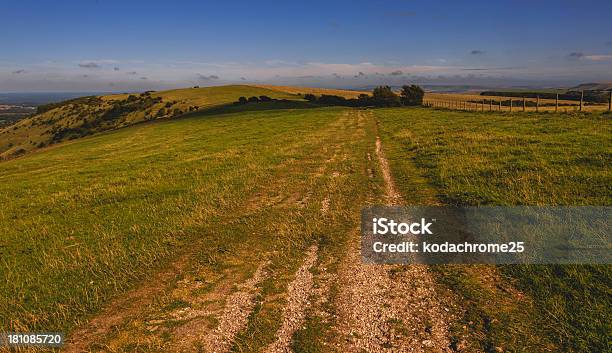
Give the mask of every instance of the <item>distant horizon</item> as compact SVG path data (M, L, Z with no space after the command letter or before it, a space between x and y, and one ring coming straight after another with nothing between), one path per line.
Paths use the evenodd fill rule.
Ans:
M348 86L340 86L297 84L288 84L261 82L232 82L209 85L180 86L168 88L135 89L125 90L120 89L99 91L95 90L56 90L34 91L0 91L0 95L5 94L98 94L111 94L134 93L149 91L163 91L177 89L186 89L196 87L214 87L236 85L260 85L283 86L288 86L312 88L336 89L357 91L370 90L378 86L400 87L406 84L415 84L424 87L457 87L455 88L463 87L471 89L552 89L556 88L563 89L568 89L583 84L612 83L607 81L591 82L577 82L572 84L558 85L535 84L500 85L465 84L461 83L451 84L437 83L422 83L407 81L405 83L389 84L382 82L379 84L352 87Z

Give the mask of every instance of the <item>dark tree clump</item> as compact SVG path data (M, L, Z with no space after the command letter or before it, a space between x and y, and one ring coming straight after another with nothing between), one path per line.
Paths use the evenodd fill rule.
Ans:
M253 97L249 97L248 100L249 103L255 103L259 102L259 98L255 96L251 96Z
M411 106L415 106L422 105L423 101L424 94L424 90L420 87L416 85L404 85L400 94L401 101L402 105Z
M334 106L344 106L348 105L347 101L344 97L333 95L329 95L323 94L318 98L317 102L318 104Z
M246 97L242 96L240 98L239 96L238 103L241 104L246 104L248 101Z
M401 102L399 96L393 92L389 86L380 86L373 89L372 100L374 105L382 107L391 107L400 106Z
M309 93L304 95L304 99L305 99L310 102L315 102L317 101L317 97L313 94L312 94Z

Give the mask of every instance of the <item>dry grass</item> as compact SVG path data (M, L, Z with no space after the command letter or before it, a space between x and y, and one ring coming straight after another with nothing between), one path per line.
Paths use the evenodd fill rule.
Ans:
M89 130L93 133L125 127L144 121L172 118L183 114L195 108L199 110L227 104L237 101L240 96L257 96L266 95L272 98L302 100L298 96L282 91L243 85L191 88L155 92L150 95L154 98L161 98L162 101L144 109L124 113L112 120L104 120L104 127L95 129L91 127L92 120L97 116L112 109L114 104L127 99L130 94L119 94L100 97L100 101L93 104L80 103L67 104L29 118L24 119L13 125L0 129L0 158L8 159L45 146L52 142L55 131L67 128ZM160 114L160 110L166 113Z
M499 111L498 101L504 101L513 100L513 112L517 112L522 111L522 98L514 97L490 96L485 96L472 92L465 93L426 93L424 100L425 103L450 103L453 105L445 108L464 110L482 110L482 104L480 103L483 99L487 101L484 106L484 110L488 111L490 107L488 101L493 100L493 111ZM579 110L579 102L572 100L563 100L559 99L559 112L570 112ZM583 111L604 111L608 109L608 104L588 104L583 106ZM548 105L555 105L555 99L541 99L539 101L541 105L547 104ZM555 106L540 106L538 111L555 111ZM528 106L525 111L535 112L537 108ZM526 102L536 102L536 98L526 98ZM502 106L501 111L509 111L509 106ZM457 103L467 102L465 107L461 104L457 105Z
M309 94L307 93L318 95L324 94L341 96L345 98L357 98L361 94L371 94L371 92L363 91L344 90L338 89L313 88L305 87L285 86L265 85L253 85L254 87L258 87L272 90L282 92L293 94Z
M398 188L405 195L410 195L412 204L428 203L424 189L446 205L609 205L612 197L609 186L612 182L611 153L612 124L608 113L556 114L538 114L480 113L419 108L415 109L391 109L377 110L381 135ZM511 265L507 266L441 266L437 269L443 280L463 297L467 310L462 321L456 322L458 333L467 327L472 330L480 348L467 351L495 351L499 346L503 351L530 352L554 351L573 352L596 352L609 350L610 284L612 266L562 265ZM427 183L415 181L415 175L421 175Z

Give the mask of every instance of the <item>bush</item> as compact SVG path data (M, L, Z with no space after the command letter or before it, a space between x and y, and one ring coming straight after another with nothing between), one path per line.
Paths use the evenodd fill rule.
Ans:
M360 94L357 99L355 105L358 106L369 106L373 105L373 101L372 97L366 94Z
M317 97L313 94L312 94L309 93L304 95L304 99L305 99L310 102L315 102L317 101Z
M259 98L255 96L251 96L253 97L249 97L248 100L249 103L255 103L259 102Z
M380 86L373 89L372 102L375 106L384 107L389 107L400 106L401 104L400 98L393 92L389 86Z
M420 87L416 85L404 85L401 92L400 97L402 104L408 106L413 106L422 105L423 101L424 94L424 90Z
M272 98L268 97L269 96L261 95L263 96L259 96L259 101L262 102L268 102L272 101Z
M342 106L347 105L347 100L343 97L338 96L334 95L330 95L322 94L317 101L317 103L325 105L335 105Z

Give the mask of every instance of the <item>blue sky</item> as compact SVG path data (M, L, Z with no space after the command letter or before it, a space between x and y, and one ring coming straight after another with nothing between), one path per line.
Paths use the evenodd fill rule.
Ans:
M382 83L396 84L406 82L437 84L530 85L571 84L588 81L612 81L612 1L429 1L397 0L343 1L117 1L95 0L65 1L1 1L2 19L0 23L0 91L87 90L125 90L221 84L237 82L257 82L346 87L357 87Z

